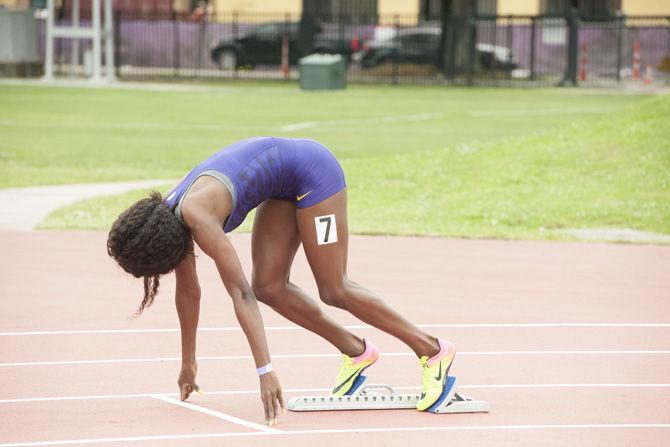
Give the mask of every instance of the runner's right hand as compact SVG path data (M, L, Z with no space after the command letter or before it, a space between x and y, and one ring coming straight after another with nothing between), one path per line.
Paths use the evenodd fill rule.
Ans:
M178 384L180 391L180 399L183 401L187 399L193 391L199 391L199 386L195 383L195 379L197 372L197 364L196 362L188 364L182 364L182 368L178 380Z

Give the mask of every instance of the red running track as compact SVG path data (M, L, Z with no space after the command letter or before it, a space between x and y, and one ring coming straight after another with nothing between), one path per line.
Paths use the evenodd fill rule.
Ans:
M252 359L212 262L199 256L203 296L198 347L199 383L206 393L189 399L195 407L179 407L176 392L180 352L177 318L172 302L173 278L166 277L155 306L139 319L131 318L141 294L141 284L121 272L106 255L104 232L0 232L0 315L0 446L39 445L167 446L262 445L323 446L366 443L371 446L404 446L408 443L481 446L582 445L667 445L670 435L670 247L665 246L352 237L349 268L352 278L374 290L411 320L456 343L460 351L452 373L458 377L462 393L491 402L492 413L469 415L430 415L409 410L287 414L273 431L265 428ZM272 356L287 396L326 393L339 365L338 353L324 341L263 308ZM391 384L405 391L419 386L418 362L400 342L331 307L327 311L361 335L373 339L386 355L368 372L370 382ZM291 278L314 294L315 287L303 256L299 255ZM249 235L232 235L244 266L249 266Z

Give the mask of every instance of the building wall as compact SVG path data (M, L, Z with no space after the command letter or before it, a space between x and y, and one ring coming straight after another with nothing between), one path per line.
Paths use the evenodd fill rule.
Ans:
M0 7L4 7L10 9L26 9L30 6L30 1L28 0L0 0Z
M220 13L230 13L235 12L251 14L278 14L283 13L300 14L302 10L302 0L275 0L271 1L251 0L210 0L214 7L214 10Z
M302 0L275 0L271 1L253 0L210 0L215 11L230 13L235 12L256 14L269 13L275 14L282 13L301 14ZM670 0L622 0L622 11L628 15L670 15ZM497 12L501 15L536 15L540 13L540 0L497 0ZM378 11L380 15L418 16L419 10L419 0L378 0ZM190 0L174 0L175 10L184 9L185 4L190 4ZM21 3L23 0L0 0L0 4L7 3Z
M413 16L418 17L419 11L419 0L378 0L378 13L382 16L397 14L403 16Z
M670 16L670 0L622 0L622 12L626 15L661 15ZM540 13L540 0L498 0L497 3L498 14L503 15L511 14L518 15L536 15Z
M300 14L302 9L302 0L275 0L270 2L259 0L211 0L214 6L214 10L223 12L258 13L283 13ZM391 15L395 14L404 15L418 15L419 4L418 0L378 0L378 13L381 15ZM186 0L175 0L175 2L182 2Z
M670 16L670 0L622 0L622 10L625 15L661 15Z
M540 0L497 0L497 13L500 15L537 15L540 11Z
M300 14L302 7L302 0L275 0L271 1L253 0L210 0L213 10L221 12L235 12L256 14L269 13L275 14L282 13ZM670 16L670 0L622 0L622 12L627 15L661 15ZM501 15L535 15L540 13L540 0L497 0L497 12ZM398 14L404 16L418 16L419 8L419 0L378 0L378 10L380 15L389 15ZM31 0L0 0L0 7L24 9L29 6ZM175 11L189 11L191 7L191 0L172 0ZM128 2L115 0L115 7ZM88 3L86 0L80 3ZM57 0L57 4L62 3Z

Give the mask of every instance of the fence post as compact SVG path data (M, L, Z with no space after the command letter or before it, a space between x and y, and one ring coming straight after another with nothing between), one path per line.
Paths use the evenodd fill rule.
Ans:
M391 58L392 68L392 84L398 84L398 67L397 54L396 57ZM400 26L399 20L399 16L397 13L394 17L394 31L396 36L400 35L399 34Z
M621 72L623 63L622 60L623 38L624 24L625 16L619 15L617 18L617 53L616 78L618 83L622 82L621 81Z
M446 70L448 79L453 82L456 75L456 48L458 40L460 36L459 29L461 21L452 15L449 18L450 30L447 42L447 58L446 63L447 65Z
M232 20L233 36L236 41L239 37L239 14L236 10L235 12L233 12ZM233 77L236 79L238 78L238 71L237 62L235 65Z
M122 11L118 10L113 13L114 23L113 28L114 50L114 72L116 77L120 77L120 69L121 65L120 56L120 36L121 12Z
M579 78L579 82L583 82L587 80L587 72L588 56L588 52L587 54L588 48L586 42L583 42L580 47L580 57Z
M281 49L281 71L285 81L289 81L289 68L290 64L289 59L289 52L290 30L290 13L286 13L282 38Z
M204 48L206 44L206 38L208 26L208 15L206 11L202 17L199 21L198 28L198 59L196 71L196 78L201 78L203 70L203 62Z
M507 47L510 51L512 55L513 53L513 47L514 39L513 35L514 29L514 17L510 14L508 18L507 25ZM507 75L508 79L511 79L511 70L506 73L508 74Z
M173 25L173 77L177 78L180 66L180 56L179 41L180 43L179 34L179 23L174 9L172 9L171 14L172 21Z
M474 62L476 51L476 35L477 17L470 15L467 19L469 29L468 50L468 55L466 75L466 81L469 86L473 85L473 80Z
M447 7L446 2L442 1L442 7L440 12L441 28L441 33L437 56L437 65L441 72L444 78L447 78L447 66L446 57L449 39L449 31L450 29L448 21L450 16ZM425 7L429 8L429 2L426 2ZM425 18L429 18L427 14Z
M531 17L531 33L530 56L530 81L535 80L535 63L536 41L536 17Z
M578 31L579 23L577 10L575 8L571 8L566 18L569 31L567 61L567 65L565 74L561 84L562 86L569 85L575 86L577 85L578 48Z

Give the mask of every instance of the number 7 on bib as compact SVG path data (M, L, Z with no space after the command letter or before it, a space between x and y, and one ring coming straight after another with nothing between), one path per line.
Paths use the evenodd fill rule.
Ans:
M317 240L318 245L328 244L337 242L337 232L335 214L331 214L329 215L319 216L315 217L315 221Z

